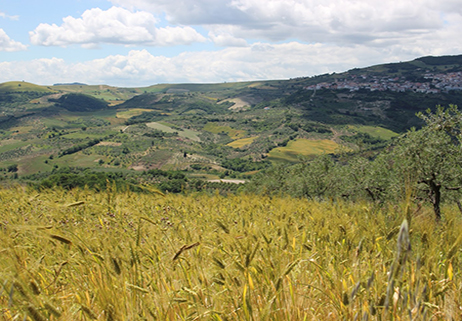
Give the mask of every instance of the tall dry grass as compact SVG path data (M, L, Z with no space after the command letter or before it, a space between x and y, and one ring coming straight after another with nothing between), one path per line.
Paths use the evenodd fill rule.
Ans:
M382 208L368 203L350 203L341 201L317 202L287 198L271 198L249 195L229 196L179 195L137 194L112 188L102 194L83 189L67 192L57 189L38 193L20 188L0 189L0 316L5 320L455 320L461 319L461 267L462 221L453 208L444 208L445 219L440 223L434 222L432 211L393 204Z

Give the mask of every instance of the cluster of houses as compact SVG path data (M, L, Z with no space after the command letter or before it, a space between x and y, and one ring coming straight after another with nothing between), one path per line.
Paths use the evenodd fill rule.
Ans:
M388 90L398 92L412 91L422 93L433 93L446 92L452 90L462 90L462 72L451 72L447 73L436 74L428 73L425 74L422 82L414 82L407 80L403 77L384 77L360 75L352 75L347 78L337 80L333 82L323 82L304 87L307 90L332 89L347 89L350 91L357 91L361 89L364 89L372 91L386 91Z

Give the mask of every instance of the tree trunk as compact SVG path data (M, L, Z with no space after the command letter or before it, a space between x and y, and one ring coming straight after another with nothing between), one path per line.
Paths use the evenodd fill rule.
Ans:
M434 181L430 181L428 185L429 185L430 189L430 199L433 205L434 212L436 217L436 219L438 222L441 218L441 211L440 207L441 199L441 186L440 184L436 184Z
M458 207L461 214L462 214L462 205L460 201L458 200L456 200L456 203Z

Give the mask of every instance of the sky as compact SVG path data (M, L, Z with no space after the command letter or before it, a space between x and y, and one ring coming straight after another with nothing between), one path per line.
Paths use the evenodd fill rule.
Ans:
M25 81L43 85L78 82L94 85L104 84L121 87L141 87L164 83L213 83L294 78L312 76L391 62L407 61L423 56L462 55L462 0L70 0L0 0L0 82L13 81Z

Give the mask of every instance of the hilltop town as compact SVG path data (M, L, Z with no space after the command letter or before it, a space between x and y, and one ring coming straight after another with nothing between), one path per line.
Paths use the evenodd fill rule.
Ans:
M304 87L307 90L332 89L347 89L350 91L356 91L363 89L373 91L386 91L388 90L396 92L415 91L413 92L433 94L443 92L448 92L452 90L462 90L462 72L439 73L435 74L428 72L418 81L411 81L402 76L393 77L369 75L350 75L345 78L339 79L333 82L323 82Z

